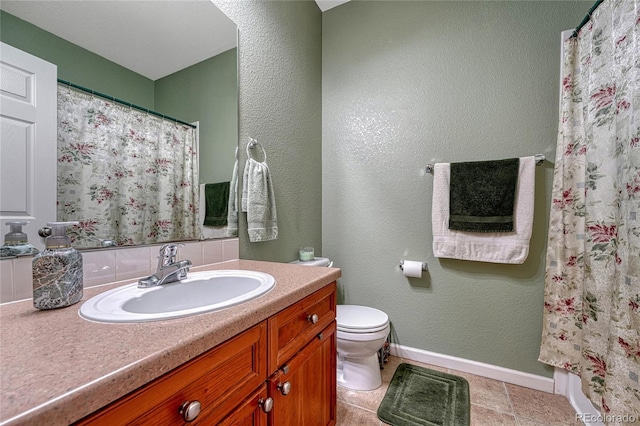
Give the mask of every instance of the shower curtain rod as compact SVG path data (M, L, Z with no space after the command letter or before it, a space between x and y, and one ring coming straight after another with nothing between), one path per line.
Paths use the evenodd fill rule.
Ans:
M175 122L184 125L188 126L192 128L197 128L197 126L169 116L165 115L131 103L87 88L61 79L57 79L58 83L69 86L74 88L111 101L116 102L129 107Z
M589 22L593 13L597 8L604 0L597 0L593 6L590 9L587 14L581 22L575 29L572 34L570 38L576 37L581 28Z

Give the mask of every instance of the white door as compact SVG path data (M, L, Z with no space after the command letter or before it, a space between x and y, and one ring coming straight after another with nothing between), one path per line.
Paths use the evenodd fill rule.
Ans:
M28 234L29 242L40 249L44 249L44 241L36 232L48 222L56 220L57 164L57 66L6 44L0 43L0 200L0 236L9 232L9 227L4 225L8 221L30 221L23 231Z

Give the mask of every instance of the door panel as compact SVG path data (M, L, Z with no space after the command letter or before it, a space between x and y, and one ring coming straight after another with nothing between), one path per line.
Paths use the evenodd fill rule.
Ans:
M48 222L56 220L57 144L57 69L55 65L3 43L0 46L0 137L0 221L2 225L0 233L4 235L9 230L4 224L8 221L30 221L29 225L24 228L24 232L28 234L30 243L40 249L44 248L43 239L37 235L37 230Z

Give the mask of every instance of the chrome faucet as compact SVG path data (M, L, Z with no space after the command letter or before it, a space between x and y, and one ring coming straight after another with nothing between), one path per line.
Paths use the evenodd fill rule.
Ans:
M188 270L193 263L189 260L176 261L178 246L177 244L165 244L160 248L158 264L156 273L148 277L139 280L138 285L139 288L148 288L186 279Z

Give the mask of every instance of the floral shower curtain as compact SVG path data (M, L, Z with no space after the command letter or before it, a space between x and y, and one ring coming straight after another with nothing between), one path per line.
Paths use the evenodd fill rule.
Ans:
M608 0L601 4L578 36L565 41L561 115L555 166L545 283L543 333L539 360L580 375L584 394L600 408L606 420L615 421L625 415L640 421L640 93L640 0Z
M58 84L58 221L78 220L80 224L68 232L77 248L100 246L100 240L113 240L118 245L135 245L198 238L197 214L198 204L198 175L197 134L195 129L113 102L71 89L63 84Z

